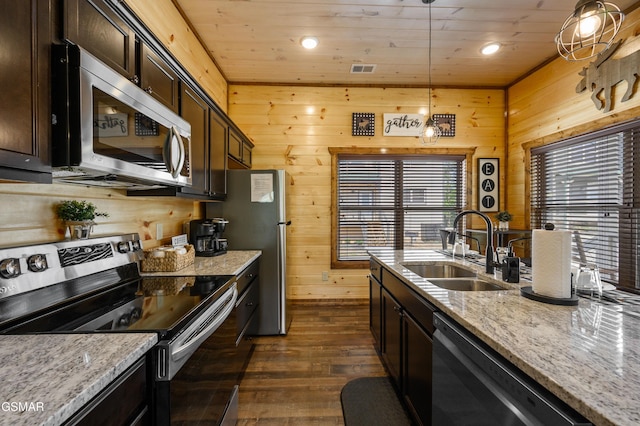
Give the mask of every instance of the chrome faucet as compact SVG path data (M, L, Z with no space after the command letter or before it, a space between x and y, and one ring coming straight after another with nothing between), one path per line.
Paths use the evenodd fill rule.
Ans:
M486 273L493 274L496 265L494 259L493 234L493 225L490 219L484 214L476 210L466 210L458 214L453 221L453 226L454 232L449 233L449 244L455 244L456 233L455 230L460 219L464 216L470 214L476 214L483 218L486 224L486 237L487 243L485 251L486 252L485 269Z

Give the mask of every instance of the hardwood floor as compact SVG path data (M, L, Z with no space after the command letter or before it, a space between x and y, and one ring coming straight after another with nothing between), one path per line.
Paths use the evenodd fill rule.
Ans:
M262 336L254 338L254 352L240 386L239 399L239 425L344 425L339 392L347 382L357 377L382 376L386 374L373 346L373 339L369 330L368 303L364 301L358 303L353 302L339 303L331 302L297 303L292 306L292 322L287 336Z

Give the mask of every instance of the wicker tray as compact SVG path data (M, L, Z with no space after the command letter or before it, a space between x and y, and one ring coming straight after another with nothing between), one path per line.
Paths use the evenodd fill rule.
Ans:
M165 251L164 257L152 257L151 253L156 249L144 250L144 258L141 262L141 268L142 272L168 272L177 271L193 264L195 259L195 250L193 245L186 245L187 253L185 254L179 254L173 251Z
M141 290L143 295L148 296L160 294L167 295L176 295L182 291L186 287L190 287L194 285L196 277L194 276L189 276L185 277L179 276L177 277L145 277L142 283Z

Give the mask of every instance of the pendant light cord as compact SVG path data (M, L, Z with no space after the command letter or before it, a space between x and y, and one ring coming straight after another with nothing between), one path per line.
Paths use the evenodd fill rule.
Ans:
M429 36L428 45L428 77L429 83L428 81L429 86L428 91L428 107L429 119L431 119L431 88L432 84L431 75L431 66L432 34L432 23L431 6L432 0L428 5L429 17L429 21L428 38Z

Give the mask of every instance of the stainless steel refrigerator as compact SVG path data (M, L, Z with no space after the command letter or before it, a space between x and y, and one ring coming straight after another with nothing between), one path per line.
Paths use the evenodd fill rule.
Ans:
M207 218L222 217L228 220L223 237L227 239L229 250L261 250L259 275L260 283L260 304L258 310L259 320L250 333L254 335L271 335L286 334L291 321L286 292L286 246L287 230L290 223L286 213L286 191L290 183L288 174L283 170L227 170L227 199L221 203L207 203Z

